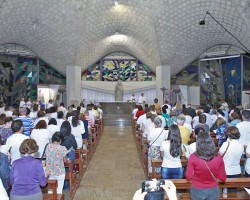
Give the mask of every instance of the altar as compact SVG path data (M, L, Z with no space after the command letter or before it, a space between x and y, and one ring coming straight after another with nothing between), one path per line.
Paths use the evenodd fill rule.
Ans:
M104 115L110 117L124 118L131 117L132 115L132 110L133 110L135 106L135 102L99 102L103 111Z

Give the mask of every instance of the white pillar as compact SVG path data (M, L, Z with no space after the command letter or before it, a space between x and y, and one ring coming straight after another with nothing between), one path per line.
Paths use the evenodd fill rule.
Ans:
M166 87L165 88L167 89L166 93L169 97L170 92L171 76L171 67L169 66L157 66L156 69L156 98L158 98L159 103L161 106L164 102L163 101L163 94L160 88Z
M81 101L81 67L77 66L67 66L66 71L66 76L67 94L67 106L72 105L70 104L75 104L76 107L79 106L79 105Z

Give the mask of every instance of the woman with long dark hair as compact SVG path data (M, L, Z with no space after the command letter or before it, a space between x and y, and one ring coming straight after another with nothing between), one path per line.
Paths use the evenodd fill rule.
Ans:
M171 125L169 128L168 138L167 141L163 141L160 149L161 153L161 157L163 157L163 160L161 172L161 177L164 179L181 179L183 174L183 171L181 163L180 156L182 153L182 145L179 127L176 125Z
M192 200L201 200L199 199L208 200L218 200L220 196L219 186L218 185L218 181L224 182L226 179L226 175L224 162L221 155L217 153L213 140L209 134L205 132L200 132L197 137L196 144L196 152L192 154L189 159L186 174L186 179L192 181L192 183L190 192Z
M75 137L71 132L71 126L69 122L70 121L64 121L61 126L60 131L61 135L62 133L63 141L61 145L67 147L65 148L69 151L67 157L71 160L72 164L74 164L75 156L75 149L77 149L77 143Z

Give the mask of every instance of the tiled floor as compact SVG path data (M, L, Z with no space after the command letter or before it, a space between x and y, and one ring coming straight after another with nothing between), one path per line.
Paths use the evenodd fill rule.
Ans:
M114 122L105 122L104 133L99 143L96 151L84 175L81 183L75 195L74 200L128 200L132 199L134 193L140 186L141 181L145 179L144 175L135 144L132 133L132 130L128 120L123 121L121 119Z

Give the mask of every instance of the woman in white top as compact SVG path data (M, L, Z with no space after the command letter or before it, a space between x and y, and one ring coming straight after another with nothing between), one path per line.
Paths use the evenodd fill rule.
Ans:
M152 159L161 159L160 154L160 147L162 142L167 139L168 133L169 132L163 129L165 128L161 128L162 122L162 120L158 117L156 117L153 122L155 127L155 128L150 129L148 136L149 145L148 156L148 172L151 173L152 173L152 169L151 162ZM156 168L156 170L155 171L159 173L160 172L160 168Z
M48 132L49 130L50 138L52 138L52 137L55 132L59 132L60 130L60 128L57 124L57 120L54 118L52 118L51 120L50 118L47 128Z
M37 112L37 117L38 117L34 122L34 126L36 126L39 121L44 120L46 123L47 125L49 121L47 116L46 115L44 111L40 110Z
M180 131L178 126L176 125L171 125L169 128L168 139L167 141L163 141L161 145L160 152L161 150L161 156L163 157L163 161L162 165L161 174L162 179L181 179L183 175L183 171L180 157L182 153L182 147Z
M38 158L42 158L41 157L44 151L45 146L49 143L51 138L49 133L47 129L47 124L45 120L40 120L32 131L30 137L34 139L39 147L38 151L35 153L34 157Z
M240 133L237 127L228 127L226 133L228 137L227 141L223 143L223 144L220 149L219 152L223 157L224 162L225 164L225 168L227 176L227 178L234 178L239 177L241 176L241 172L240 161L242 155L244 151L244 147L243 146L239 141Z
M79 117L77 116L73 116L72 119L71 123L71 127L72 131L71 132L75 137L75 139L77 143L77 149L82 148L83 143L82 140L82 136L85 132L85 128L83 122L77 118Z

